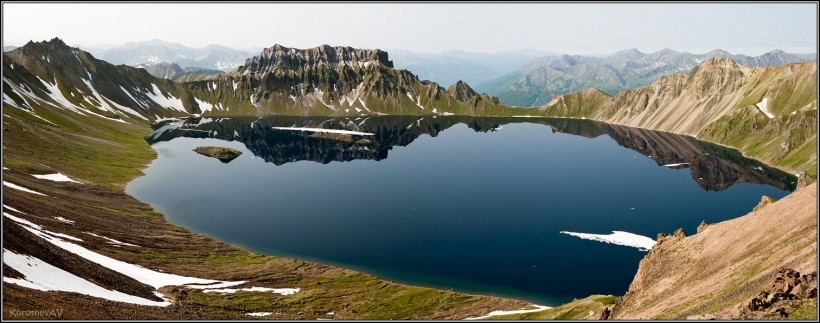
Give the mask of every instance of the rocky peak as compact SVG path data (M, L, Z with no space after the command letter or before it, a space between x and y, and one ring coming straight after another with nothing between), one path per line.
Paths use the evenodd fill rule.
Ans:
M728 52L724 50L720 49L716 49L704 54L708 57L728 57L732 55Z
M312 66L327 65L334 69L341 65L365 67L373 64L377 64L392 68L394 64L388 58L388 54L380 50L355 49L351 47L334 47L327 45L306 49L290 48L277 44L272 47L264 49L259 55L246 59L246 63L237 70L241 73L249 73L270 72L277 70L295 71L299 69Z
M51 80L58 74L76 81L86 76L88 68L84 66L86 64L81 57L92 57L80 49L69 46L59 38L54 38L49 41L33 42L32 40L22 47L4 54L5 57L24 67L45 80Z
M447 92L458 100L463 102L468 100L472 97L479 94L473 90L470 86L461 80L459 81L452 85L447 89Z
M715 95L719 93L727 93L739 89L742 84L746 68L743 68L731 59L727 58L716 57L705 61L701 66L693 68L692 73L693 77L691 86L698 98L710 95Z
M37 42L30 41L19 49L25 54L29 55L34 54L46 54L51 52L62 51L66 51L77 50L69 46L64 42L60 39L55 37L49 41L45 41Z
M615 53L609 57L615 60L623 60L628 61L638 59L647 55L643 53L636 48L631 48L627 49Z
M643 56L644 54L636 48L631 48L619 52L615 54L629 55L627 56L638 57Z

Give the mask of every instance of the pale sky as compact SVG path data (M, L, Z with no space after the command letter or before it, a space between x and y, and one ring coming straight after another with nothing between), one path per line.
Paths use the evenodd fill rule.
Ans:
M277 43L290 47L306 48L324 44L371 48L405 49L417 52L437 52L453 49L481 52L491 52L529 48L572 54L604 54L634 47L644 52L652 52L665 48L701 54L717 47L736 54L756 55L775 49L799 53L815 53L817 45L817 7L815 3L792 4L231 4L18 4L3 3L3 45L21 45L30 40L39 41L59 37L72 46L89 46L159 39L193 47L220 44L236 48L269 47Z

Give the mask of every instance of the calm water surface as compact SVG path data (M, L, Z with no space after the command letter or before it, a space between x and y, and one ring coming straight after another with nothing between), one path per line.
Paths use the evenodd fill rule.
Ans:
M226 242L266 254L293 257L348 267L400 282L525 299L545 305L555 305L592 294L624 294L645 252L634 248L586 240L558 233L562 231L607 234L616 229L655 238L658 232L670 232L682 226L690 235L701 221L715 222L744 215L765 195L780 199L793 188L794 177L741 156L737 151L698 141L694 138L578 120L554 119L442 117L304 118L288 117L172 120L161 123L147 139L160 154L141 177L127 185L127 192L164 213L169 221ZM228 164L194 153L192 149L206 144L240 149L244 154ZM369 137L271 129L291 126L341 129L375 134ZM661 165L687 163L676 168Z

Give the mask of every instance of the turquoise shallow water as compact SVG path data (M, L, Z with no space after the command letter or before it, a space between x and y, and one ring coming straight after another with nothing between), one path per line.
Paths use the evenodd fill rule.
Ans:
M128 184L127 192L164 213L169 221L226 242L271 255L288 256L348 267L399 282L524 299L551 306L592 294L624 294L644 253L636 248L580 239L559 231L606 234L619 230L654 238L660 232L670 232L680 227L693 234L700 221L715 222L744 215L765 195L781 199L793 186L794 177L743 157L735 151L684 136L607 125L583 120L512 118L421 117L323 118L274 117L259 119L190 119L165 122L147 139L160 154L141 177ZM194 153L192 148L205 145L227 146L241 150L244 154L228 164ZM367 137L272 129L291 126L348 130L374 134ZM684 163L676 168L661 165Z

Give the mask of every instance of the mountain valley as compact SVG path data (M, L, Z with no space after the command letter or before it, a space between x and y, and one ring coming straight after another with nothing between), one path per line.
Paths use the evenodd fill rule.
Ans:
M497 314L516 319L599 317L621 319L683 319L705 314L739 319L740 307L767 285L779 267L787 266L806 274L816 270L816 237L817 119L817 67L815 58L774 51L756 58L717 51L696 55L667 50L647 55L631 49L601 59L566 55L533 60L521 69L474 88L458 79L447 88L396 66L384 50L325 45L304 50L275 45L254 55L214 45L198 51L180 47L177 52L162 52L170 44L154 41L139 45L153 50L129 50L135 42L94 55L56 39L30 43L3 53L3 169L4 319L19 311L63 307L62 319L247 319L256 316L279 319L461 319ZM127 185L159 156L151 145L182 137L236 142L266 163L294 166L310 160L321 164L385 160L393 148L420 144L459 124L484 134L525 123L549 126L553 131L590 139L603 137L649 158L659 168L686 168L697 189L716 193L757 183L795 192L743 217L712 224L692 236L659 235L624 297L594 296L547 310L529 302L407 285L347 269L296 259L262 255L167 222L164 213L124 192ZM60 289L32 283L35 271L24 271L33 264L101 288L97 298L55 283ZM270 131L290 128L308 131L272 136ZM472 78L479 80L499 71L486 70ZM731 248L738 250L725 258L716 256Z

